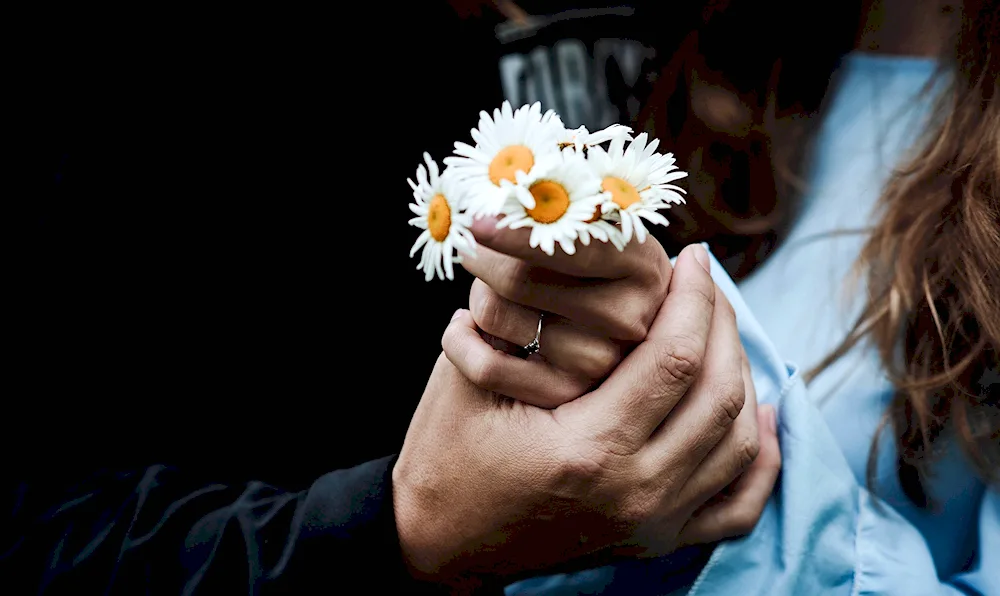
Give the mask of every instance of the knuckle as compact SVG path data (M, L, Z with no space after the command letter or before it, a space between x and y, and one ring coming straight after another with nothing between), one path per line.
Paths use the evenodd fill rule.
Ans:
M743 511L734 512L729 524L728 533L738 536L746 535L751 533L756 524L757 519L748 518Z
M736 505L737 508L732 517L732 531L737 534L750 534L756 526L762 513L762 509L758 509L745 504Z
M506 316L504 305L501 298L493 292L484 284L473 284L473 297L470 304L474 320L479 327L488 333L495 335L501 330Z
M579 365L581 373L590 381L594 381L602 378L608 374L616 366L620 359L620 350L618 346L611 342L604 341L595 344L580 361Z
M654 289L652 297L654 307L653 312L654 316L666 298L671 277L671 272L662 268L657 268Z
M648 301L643 298L626 302L622 307L614 309L612 316L615 317L618 338L630 342L640 342L646 339L656 312L649 308Z
M631 342L640 342L644 340L649 332L650 326L649 322L644 317L638 316L626 316L616 326L618 330L616 334L620 339Z
M714 406L714 410L716 422L720 427L728 427L737 419L745 404L746 393L742 381L719 385L714 393L715 397Z
M672 385L679 384L690 385L697 376L702 367L702 357L695 348L695 340L681 336L675 337L657 342L655 352L657 376L662 385Z
M603 451L597 450L589 450L585 451L575 450L569 453L564 453L560 458L560 469L565 477L572 479L576 479L589 481L601 475L606 468L605 455Z
M662 300L666 295L672 273L672 268L665 251L660 244L655 238L651 238L644 244L648 246L649 256L642 261L651 265L647 268L650 286L656 290L656 294Z
M451 322L445 329L441 337L441 346L445 353L450 355L453 350L456 338L455 335L457 329L455 323Z
M737 443L736 450L736 462L739 470L743 471L749 468L756 459L760 451L759 441L755 435L748 435L743 438Z
M494 282L494 290L502 296L510 300L518 301L526 290L531 268L529 264L519 259L510 258L504 260L497 267L496 275L493 276Z
M613 466L611 462L611 454L607 451L574 445L566 445L557 452L556 459L555 473L553 479L553 489L556 495L571 498L576 498L594 492L603 483L602 479L606 477Z
M495 381L498 375L498 363L495 352L492 350L479 352L476 356L470 355L473 359L469 368L470 381L475 385L485 389L490 390L495 388Z

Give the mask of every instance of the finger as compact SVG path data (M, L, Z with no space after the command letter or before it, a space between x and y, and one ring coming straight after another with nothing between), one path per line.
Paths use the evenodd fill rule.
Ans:
M560 250L551 255L529 245L530 229L523 228L514 230L496 227L497 220L492 218L474 220L471 230L478 243L500 253L521 259L531 264L573 276L615 279L626 277L640 270L654 258L666 256L663 248L654 237L642 243L634 242L627 244L621 252L612 243L594 239L587 245L577 242L574 254L567 254Z
M602 335L619 340L634 342L644 339L650 327L655 310L649 307L652 300L660 300L670 279L671 271L668 259L650 266L646 275L617 280L599 280L576 277L533 265L524 260L506 255L479 245L476 256L463 256L462 266L473 275L482 280L498 294L511 301L538 310L557 314L589 328Z
M715 305L703 368L689 391L644 448L650 465L658 467L668 466L682 475L692 474L710 453L714 454L703 468L720 478L721 484L711 491L712 495L730 482L752 462L745 459L747 455L755 455L757 441L755 392L746 367L737 327L735 313L722 291L715 287Z
M701 246L694 245L681 252L673 272L667 297L656 316L646 340L637 346L602 385L583 399L572 403L566 414L588 417L594 428L610 440L620 440L636 448L642 445L667 416L699 375L704 358L714 309L715 286L708 272L708 255ZM713 422L701 420L693 422L695 432Z
M722 433L721 439L699 463L689 464L687 458L689 454L679 454L671 465L687 464L690 475L680 495L683 501L700 504L721 491L749 468L759 453L759 429L757 423L757 410L756 395L748 366L742 358L736 364L741 370L739 388L731 390L742 392L742 406L735 418L730 420L728 409L739 405L738 398L734 396L723 397L713 396L725 405L718 406L714 414L700 414L716 416L718 432ZM691 437L689 441L678 442L669 440L666 433L677 432L677 427L667 428L665 424L659 432L663 432L659 456L666 460L669 450L689 448L697 438ZM727 391L724 385L717 385L714 392ZM693 408L690 415L698 415ZM694 460L697 456L692 454L689 459ZM702 449L701 445L694 448ZM706 387L707 391L714 391Z
M540 407L553 408L579 397L587 388L586 382L559 371L540 359L524 359L493 349L479 334L470 311L461 310L446 329L442 339L442 347L449 361L469 380L478 387Z
M682 531L679 538L682 545L710 543L750 533L756 525L773 491L781 469L781 458L780 445L776 430L775 411L772 406L764 405L758 412L758 425L761 430L759 454L751 467L737 483L734 493L720 502L703 508L695 514Z
M510 345L521 347L530 343L539 335L539 356L556 368L572 375L584 378L590 383L605 377L621 359L621 346L606 337L602 337L564 318L549 314L542 319L542 312L505 299L480 280L475 279L470 294L470 310L478 328ZM503 350L504 344L491 344ZM538 328L541 321L541 334Z
M535 338L542 311L513 302L501 296L480 279L476 277L470 291L469 308L478 327L493 336L519 346L524 346ZM552 320L546 321L550 329Z

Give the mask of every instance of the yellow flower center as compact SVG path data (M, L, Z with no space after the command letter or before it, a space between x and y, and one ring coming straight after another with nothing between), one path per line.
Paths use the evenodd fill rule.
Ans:
M602 189L607 192L611 193L613 202L617 204L620 208L624 209L641 200L639 193L633 185L620 178L609 176L603 179L602 184Z
M438 242L443 242L447 237L450 229L451 221L451 211L447 201L443 195L437 194L431 200L429 204L427 219L429 232L433 239Z
M528 147L521 145L511 145L500 150L490 163L488 170L489 177L493 184L499 186L501 181L505 179L511 182L516 182L515 174L518 170L528 173L534 164L533 154Z
M560 219L568 210L570 203L569 194L561 184L552 181L544 180L532 184L529 191L534 198L536 203L535 207L526 211L531 218L540 223L552 223Z

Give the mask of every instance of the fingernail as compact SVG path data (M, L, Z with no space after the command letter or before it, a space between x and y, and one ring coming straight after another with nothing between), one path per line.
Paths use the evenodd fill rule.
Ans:
M450 321L454 321L455 320L461 316L463 312L463 309L459 309L455 311L455 312L452 316L450 320Z
M769 410L767 414L767 421L769 429L772 433L777 433L776 409L772 406L765 406Z
M710 262L708 254L704 247L700 244L693 244L688 246L685 250L691 250L696 261L702 266L705 271L710 273Z

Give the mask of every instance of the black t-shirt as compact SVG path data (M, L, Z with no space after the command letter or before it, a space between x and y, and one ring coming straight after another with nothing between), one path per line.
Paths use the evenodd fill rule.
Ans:
M345 15L331 24L328 15L243 13L211 19L140 18L125 32L73 26L51 32L35 89L41 102L36 121L43 148L32 178L22 279L12 284L19 326L17 366L39 396L18 405L34 432L7 436L17 449L55 448L55 461L112 466L161 460L297 486L327 471L397 451L440 348L440 337L455 308L466 307L471 277L459 269L455 280L426 282L407 254L419 231L407 225L408 185L424 150L441 161L456 140L467 140L480 110L498 107L505 95L516 104L538 100L559 111L568 124L595 128L630 120L666 47L677 38L666 28L677 23L654 4L597 12L589 3L573 3L578 12L521 3L545 25L523 32L490 15L461 20L445 3L395 3L386 15ZM391 29L376 26L391 13Z
M499 73L505 97L515 105L540 101L545 109L555 109L567 125L573 127L585 125L592 131L615 123L632 124L658 73L658 69L680 41L684 27L692 25L690 10L663 7L664 3L634 2L613 6L598 2L555 3L551 2L519 2L529 14L524 24L511 19L497 25L493 34L500 48Z
M406 255L418 232L408 225L410 193L406 182L426 150L440 160L475 125L479 110L498 106L506 93L517 103L531 101L532 80L546 81L544 67L510 78L522 55L556 61L552 102L570 125L627 122L642 85L657 37L636 33L655 22L612 14L558 20L517 41L498 37L494 18L462 19L443 3L395 3L381 12L328 15L278 10L218 14L134 13L105 21L51 18L35 41L31 82L21 87L31 109L18 115L33 132L8 194L25 207L23 232L6 285L9 308L8 400L2 444L5 454L4 504L24 521L73 495L87 495L89 506L65 509L59 522L79 527L80 550L100 531L101 509L117 496L131 508L136 478L162 500L142 506L170 508L163 495L227 484L211 503L184 506L184 521L219 511L240 514L226 503L256 504L241 491L303 490L329 471L397 452L439 350L440 336L455 308L466 306L471 278L459 269L455 280L427 282ZM243 537L237 534L215 566L246 578ZM148 556L171 565L185 537L181 534L157 538ZM30 565L48 565L42 531L26 528L42 550L20 549ZM99 580L113 565L113 542L104 542L111 559L90 563ZM146 474L155 463L174 468L162 478ZM277 533L293 519L279 516L269 525ZM171 532L190 528L173 513ZM596 93L604 68L606 97Z

